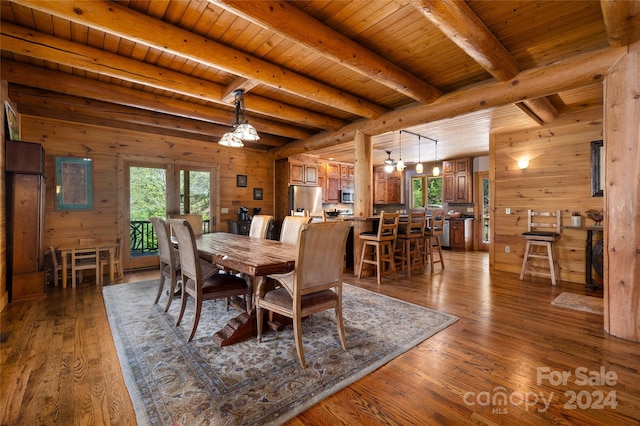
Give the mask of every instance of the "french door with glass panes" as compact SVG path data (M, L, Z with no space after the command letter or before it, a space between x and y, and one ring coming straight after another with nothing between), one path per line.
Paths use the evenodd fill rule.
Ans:
M131 161L124 167L125 177L124 181L126 197L124 242L123 246L125 269L134 269L158 265L157 242L149 217L156 216L163 218L178 214L196 214L202 216L203 233L213 232L216 228L219 193L216 183L217 168L198 164L150 164Z

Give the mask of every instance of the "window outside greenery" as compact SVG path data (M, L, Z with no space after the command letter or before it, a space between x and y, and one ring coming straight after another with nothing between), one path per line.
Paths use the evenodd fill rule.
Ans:
M434 177L418 176L411 179L412 199L411 208L433 207L442 207L442 177ZM425 198L426 200L426 207L425 204Z
M130 167L130 221L147 221L149 217L155 216L165 218L166 214L166 173L165 169L158 168Z

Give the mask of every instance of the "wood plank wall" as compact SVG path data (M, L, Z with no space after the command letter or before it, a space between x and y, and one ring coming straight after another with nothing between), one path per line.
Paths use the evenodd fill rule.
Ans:
M598 109L558 117L554 122L539 129L532 129L492 135L490 139L490 176L492 183L492 261L496 270L520 273L525 243L520 236L527 228L527 209L550 210L560 209L562 213L562 224L570 225L571 212L576 211L582 212L584 225L593 225L593 221L585 216L584 212L590 209L602 210L604 206L604 197L591 197L591 141L603 139L603 127L602 110ZM557 253L561 270L561 280L576 282L585 282L585 249L586 231L576 230L563 230L561 238L557 245ZM523 170L518 169L517 161L525 156L530 160L529 167ZM511 209L511 215L506 215L506 207ZM510 253L505 253L505 246L510 246ZM593 239L603 238L600 234Z
M220 230L228 230L227 220L237 220L237 210L239 206L260 207L265 214L273 214L273 161L267 159L264 152L247 148L235 149L222 147L215 142L208 142L92 125L87 125L52 119L22 115L23 140L42 143L46 154L45 172L46 180L45 247L74 242L82 236L103 239L115 239L115 231L123 217L118 210L118 206L124 205L122 191L118 187L118 158L137 159L143 162L147 161L168 163L193 162L220 166L220 207L229 209L228 213L220 216ZM86 212L60 212L54 210L54 160L56 156L93 158L94 167L94 209ZM248 175L247 188L236 188L236 178L238 174ZM263 188L263 201L253 201L253 187Z

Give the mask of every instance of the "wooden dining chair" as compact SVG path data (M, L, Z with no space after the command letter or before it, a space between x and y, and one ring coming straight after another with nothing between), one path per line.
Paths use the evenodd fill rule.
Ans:
M75 288L78 280L82 283L83 279L83 271L90 270L94 270L95 274L96 284L101 284L99 258L99 249L96 245L89 247L79 247L71 250L71 259L70 261L72 277L72 287Z
M270 215L254 215L251 222L249 233L250 237L266 239L268 230L271 223L274 217Z
M396 263L396 267L399 265L401 269L406 269L408 278L410 277L412 270L423 271L424 265L423 246L426 223L426 211L423 209L410 210L406 223L400 222L399 224L396 247L396 253L398 256Z
M434 273L436 263L440 263L442 270L445 267L440 239L440 237L444 232L444 225L445 215L444 210L434 210L425 229L424 248L424 257L430 264L431 273ZM434 254L437 250L438 259L434 261Z
M363 242L360 263L358 270L358 278L360 278L365 263L371 265L377 276L377 283L381 284L382 275L392 273L397 277L394 254L398 228L399 218L399 213L386 213L381 210L378 228L376 231L361 233L359 237ZM367 248L371 248L371 259L367 258Z
M61 277L62 267L62 261L60 253L53 247L49 247L51 259L52 269L51 267L52 275L52 282L53 286L58 287L59 279Z
M188 339L189 343L195 335L201 314L203 300L209 300L226 299L230 297L241 296L245 298L247 312L251 311L251 303L252 289L245 280L232 274L220 273L220 268L215 265L200 258L198 252L195 239L195 235L189 222L183 219L169 219L169 223L178 241L178 246L182 283L181 307L176 326L179 326L184 314L189 296L193 297L195 306L194 318L192 328Z
M114 269L114 275L118 281L123 278L123 272L120 259L121 255L122 245L122 238L117 238L115 243L115 247L113 263ZM101 280L104 279L105 270L110 267L111 261L109 252L103 251L100 254L100 274Z
M261 295L261 288L257 291L256 300L257 328L258 342L262 341L263 313L265 309L292 319L294 338L299 362L302 368L306 368L302 336L302 318L329 309L334 309L341 347L346 350L346 344L342 313L342 281L347 237L351 225L344 222L319 222L304 225L300 233L300 237L294 271L289 273L268 275L282 285Z
M542 211L528 210L528 217L527 232L522 233L522 236L526 242L520 276L520 280L524 280L524 275L539 276L551 278L552 285L556 285L556 281L560 279L560 270L555 251L555 241L560 240L561 220L561 211ZM534 268L533 263L535 259L542 259L547 261L548 271L541 268ZM543 250L535 249L541 246Z
M149 219L153 226L155 231L158 245L159 257L160 278L157 292L154 304L158 303L164 288L165 279L169 279L168 299L164 311L167 312L171 304L177 288L180 276L180 269L179 254L171 242L171 230L169 224L159 217L151 217Z
M310 222L312 218L309 216L286 216L283 221L281 231L280 237L280 241L286 243L297 244L298 242L300 232L304 225Z

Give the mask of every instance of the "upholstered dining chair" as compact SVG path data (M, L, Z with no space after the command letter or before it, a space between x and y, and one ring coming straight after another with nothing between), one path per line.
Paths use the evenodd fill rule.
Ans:
M200 258L197 249L194 232L189 222L183 219L169 219L169 223L178 241L178 246L182 283L181 309L175 325L179 326L184 314L189 296L193 297L195 306L194 318L192 328L188 339L189 343L195 335L201 314L203 300L210 300L225 299L230 297L241 296L245 298L247 312L251 311L251 301L252 289L245 280L232 274L220 273L220 269L215 265Z
M299 235L302 227L311 221L313 217L307 216L286 216L283 221L281 229L280 240L282 242L296 244L298 243Z
M399 263L401 269L406 269L408 278L410 277L412 270L423 271L424 265L423 246L426 223L426 210L422 209L411 209L406 222L400 222L397 235L396 252L398 256L396 267Z
M174 247L171 241L171 232L169 224L159 217L151 217L150 220L154 228L158 244L159 256L160 277L157 294L155 299L154 304L158 303L164 288L165 279L169 279L168 299L164 311L167 312L171 304L178 285L180 274L180 270L179 253Z
M270 224L274 217L270 215L254 215L251 222L249 233L250 237L266 239L268 230Z
M302 336L302 318L329 309L334 309L339 338L343 349L346 349L346 344L342 313L342 281L347 237L350 227L349 223L339 222L319 222L304 225L301 231L295 268L291 273L268 275L282 285L261 295L261 289L258 289L255 302L256 308L258 342L262 340L263 310L271 311L292 319L295 344L299 361L302 368L306 368Z
M398 228L399 218L399 213L386 213L381 210L378 229L372 232L365 232L360 234L359 237L363 242L360 263L358 270L358 278L360 278L363 270L364 264L371 264L376 272L377 278L377 283L381 284L382 275L388 273L392 273L397 277L394 254ZM372 259L367 258L367 248L372 248Z

